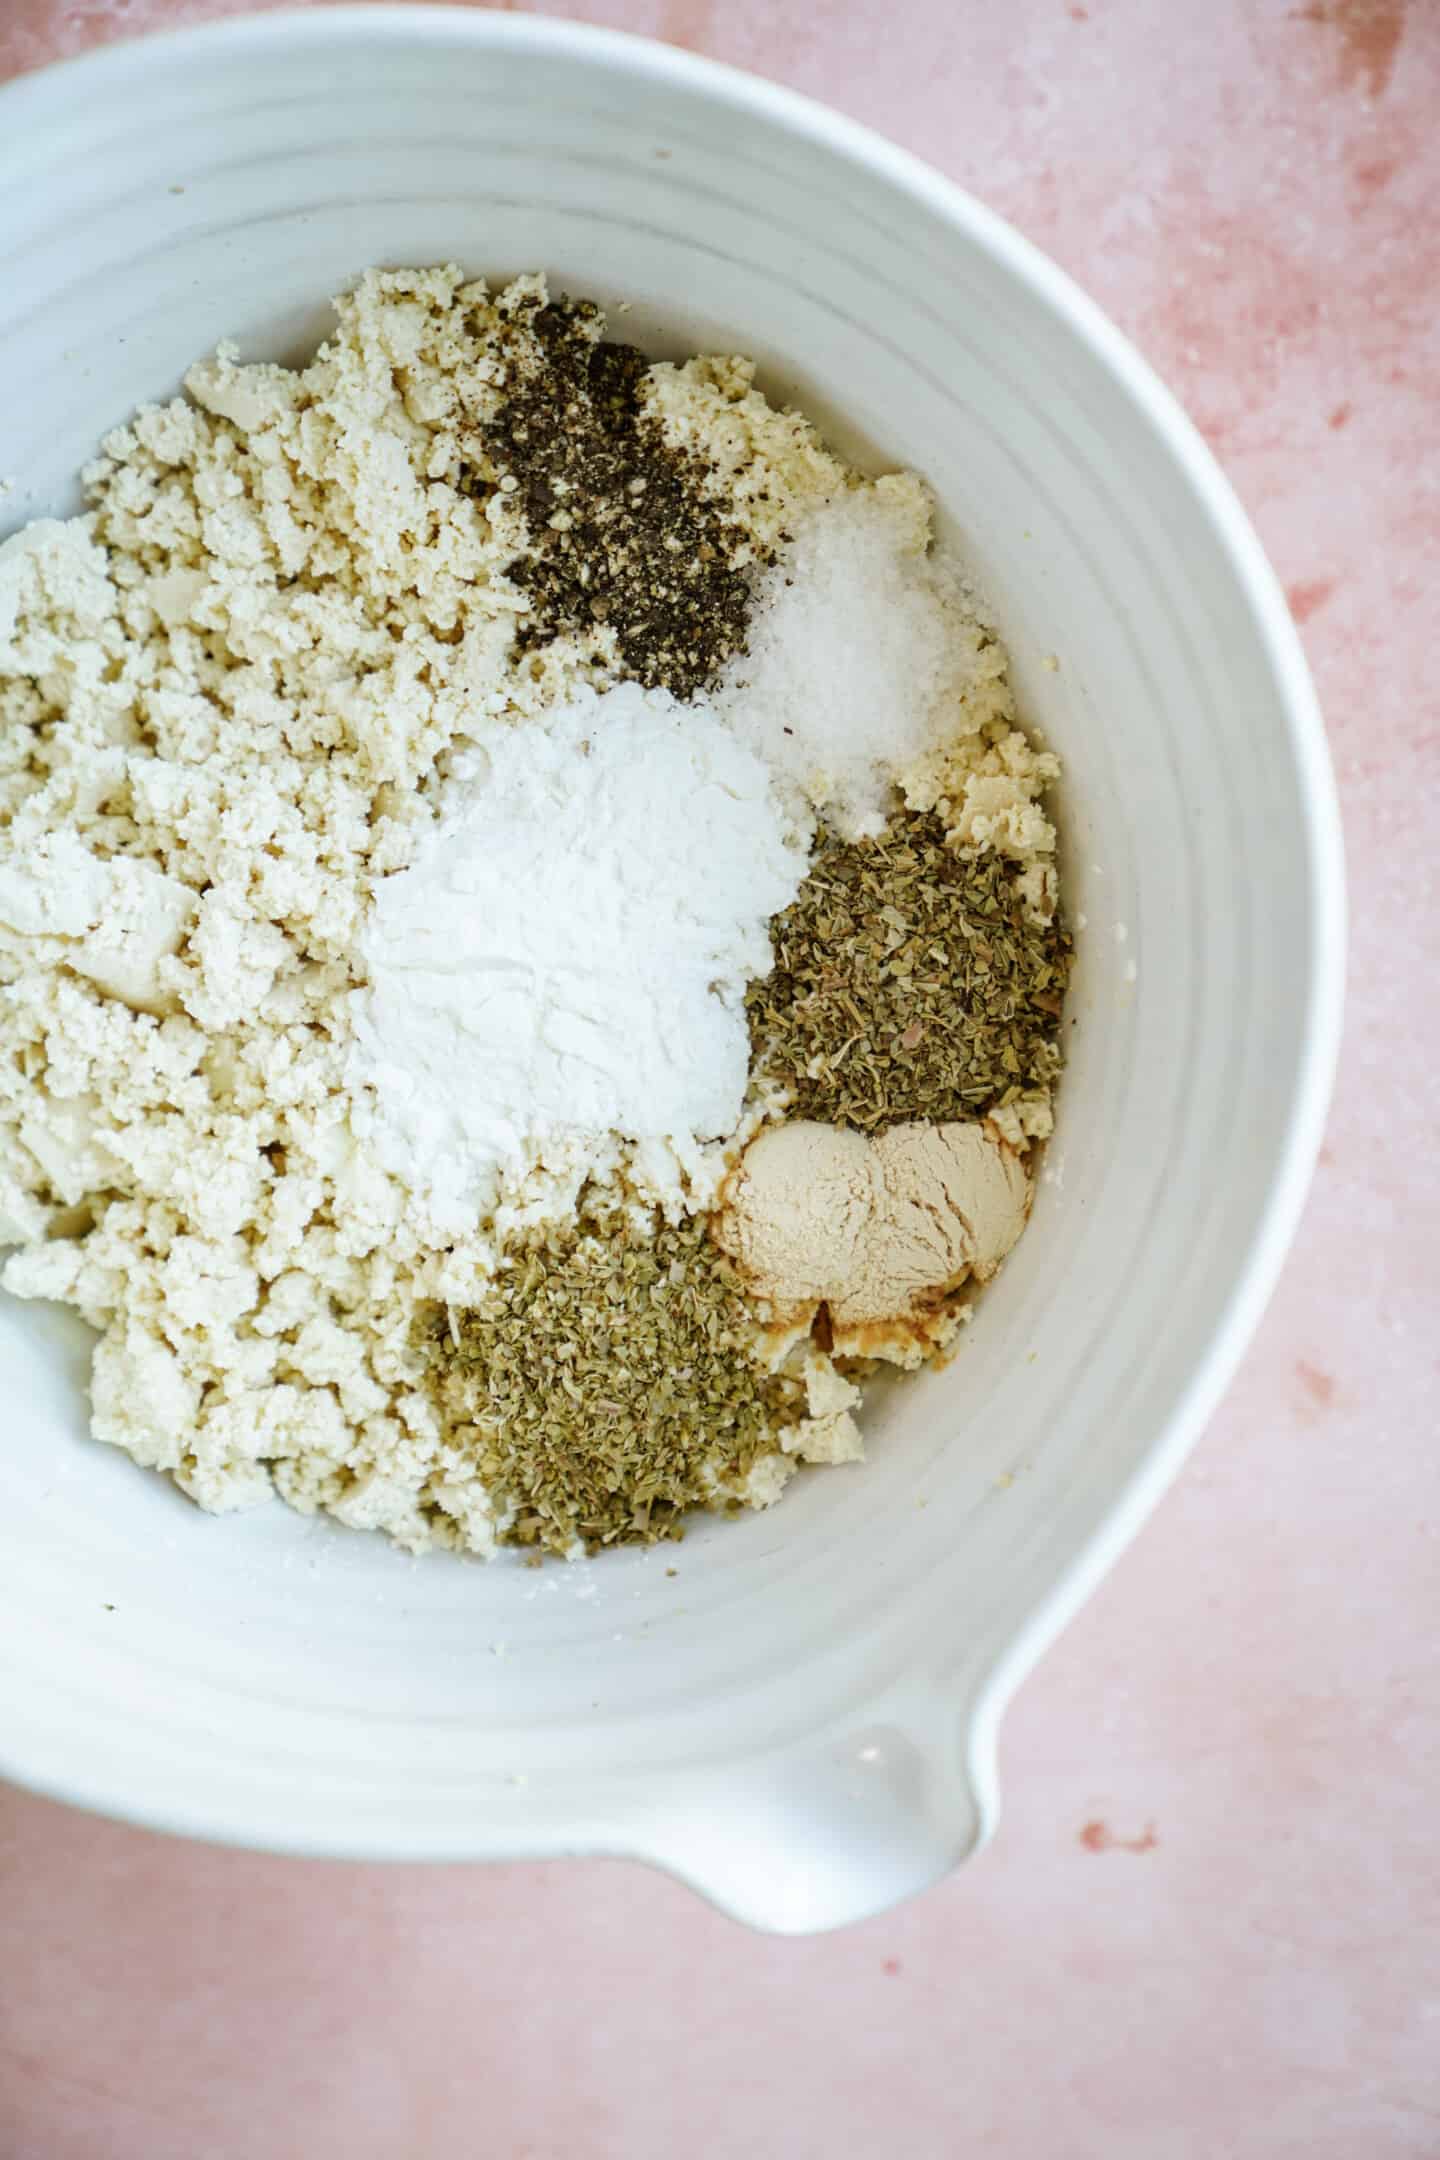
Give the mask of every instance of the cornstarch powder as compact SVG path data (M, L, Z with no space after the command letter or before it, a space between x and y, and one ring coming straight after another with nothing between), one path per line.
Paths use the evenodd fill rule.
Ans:
M460 761L444 796L443 819L410 868L382 881L359 945L370 983L353 997L355 1124L386 1167L424 1195L437 1229L473 1229L508 1180L543 1158L546 1145L594 1135L597 1163L610 1160L609 1135L690 1143L732 1132L741 1115L747 1080L746 984L771 966L768 919L793 899L806 867L762 762L713 718L632 683L578 695L545 724L513 729Z

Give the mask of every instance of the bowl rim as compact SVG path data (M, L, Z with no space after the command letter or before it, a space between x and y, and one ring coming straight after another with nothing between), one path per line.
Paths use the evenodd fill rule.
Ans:
M960 231L1043 304L1089 350L1146 420L1173 459L1246 602L1281 708L1299 783L1308 887L1308 999L1296 1052L1296 1080L1285 1135L1271 1169L1257 1224L1214 1325L1207 1349L1135 1468L1110 1499L1103 1517L990 1664L968 1706L965 1758L984 1842L998 1818L997 1739L1000 1720L1015 1690L1128 1545L1178 1472L1233 1377L1264 1312L1299 1224L1327 1118L1341 1039L1346 941L1345 869L1338 797L1321 712L1301 641L1279 582L1230 481L1177 399L1127 337L1067 273L999 215L921 158L814 98L738 68L638 34L552 18L449 5L348 5L273 10L130 37L41 66L0 85L0 128L13 158L25 135L75 99L133 90L157 61L311 49L356 38L421 46L456 40L481 49L561 55L726 101L859 167ZM276 1837L237 1837L233 1827L108 1793L102 1769L86 1781L22 1782L57 1799L174 1833L282 1851L314 1850ZM325 1849L352 1857L416 1857L401 1839L352 1853L343 1836Z

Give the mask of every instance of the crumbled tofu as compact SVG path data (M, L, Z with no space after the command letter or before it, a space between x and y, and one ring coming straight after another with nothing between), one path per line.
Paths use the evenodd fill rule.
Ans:
M479 1230L436 1243L413 1196L357 1138L345 1085L360 937L378 880L413 863L455 755L616 676L613 635L559 638L515 665L515 630L530 601L506 572L528 542L515 492L469 486L498 397L495 342L538 279L496 294L443 269L368 274L338 305L338 330L303 371L245 363L230 345L189 371L185 396L143 410L103 442L80 518L40 521L0 545L0 1245L13 1247L0 1278L14 1295L68 1302L99 1331L91 1384L94 1433L168 1474L205 1509L244 1507L272 1493L421 1550L437 1544L488 1553L502 1531L467 1454L429 1410L413 1325L424 1302L473 1298L508 1233L570 1211L595 1158L557 1144ZM800 416L774 411L754 389L748 362L711 360L652 370L647 396L671 441L701 445L759 559L796 505L856 484ZM653 1143L613 1159L642 1197L673 1212L712 1200L726 1168L723 1149ZM797 1455L839 1461L859 1453L846 1384L833 1371L808 1378L811 1414L791 1434ZM732 1497L768 1505L795 1467L778 1451Z

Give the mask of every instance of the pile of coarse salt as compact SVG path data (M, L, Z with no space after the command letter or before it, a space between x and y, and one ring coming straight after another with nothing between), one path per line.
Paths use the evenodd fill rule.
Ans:
M824 809L845 838L878 834L893 806L890 793L897 775L953 734L979 641L976 620L956 573L928 552L932 509L924 487L912 474L898 474L838 494L795 517L792 540L758 579L746 651L730 661L708 702L731 729L757 752L797 798Z

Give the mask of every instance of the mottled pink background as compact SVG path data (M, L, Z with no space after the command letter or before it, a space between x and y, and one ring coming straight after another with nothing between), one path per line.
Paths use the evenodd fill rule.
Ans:
M1172 381L1227 464L1279 567L1320 679L1344 798L1355 911L1348 1044L1329 1141L1292 1265L1229 1400L1151 1529L1021 1695L1003 1738L1008 1811L994 1845L964 1874L897 1914L813 1943L751 1937L660 1878L614 1863L433 1870L288 1863L168 1843L0 1790L0 2160L314 2160L494 2154L496 2160L814 2160L904 2152L915 2160L1435 2160L1440 2154L1440 1942L1437 1463L1440 1434L1440 1014L1435 849L1440 810L1440 3L1428 0L809 0L601 0L573 12L689 45L799 86L883 129L972 188L1075 272ZM240 11L226 0L0 0L0 76L124 33Z

